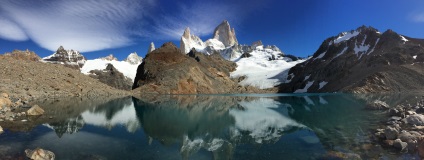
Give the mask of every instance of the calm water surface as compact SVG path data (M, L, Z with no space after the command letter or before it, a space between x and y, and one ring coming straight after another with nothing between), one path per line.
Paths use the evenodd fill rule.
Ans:
M381 96L338 94L299 94L295 95L275 94L268 95L184 95L180 96L162 95L153 95L139 99L131 97L112 100L83 101L67 100L40 103L46 109L46 115L31 119L27 122L16 123L12 126L2 125L6 131L0 135L0 159L22 157L25 149L39 147L53 151L58 159L193 159L197 160L208 159L327 159L335 154L348 154L366 159L376 157L390 160L394 156L398 158L410 158L416 156L407 154L401 155L391 154L379 148L372 147L369 135L384 117L381 112L369 111L364 109L366 102L375 99L383 99L392 104L405 100L403 96ZM47 118L53 114L53 118Z

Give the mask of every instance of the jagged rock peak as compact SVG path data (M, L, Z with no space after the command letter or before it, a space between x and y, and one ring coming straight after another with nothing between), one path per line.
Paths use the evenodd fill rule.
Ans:
M86 59L79 51L73 50L65 50L63 46L60 46L56 51L56 52L49 56L43 58L43 61L53 63L59 63L68 65L73 66L77 66L75 67L70 67L73 68L79 68L83 66L86 61Z
M190 29L188 26L184 31L183 36L184 38L189 39L190 39L191 34L190 33Z
M108 56L100 58L103 60L111 61L115 60L113 61L118 61L118 59L117 58L112 55L114 54L109 54Z
M131 53L130 53L126 59L123 61L125 61L131 64L136 65L142 63L143 59L142 57L138 56L139 55L135 52Z
M253 47L251 48L256 48L258 46L262 46L263 44L261 40L255 42L253 42L251 46Z
M155 51L155 46L153 42L151 42L148 50L147 54L153 51L154 49Z
M230 25L228 21L224 20L222 23L215 28L214 33L213 39L216 39L220 41L227 47L237 45L238 43L235 32L234 28L231 29Z
M200 49L205 47L205 43L198 37L195 35L191 35L190 31L191 30L187 27L184 32L182 38L181 36L180 45L181 52L185 54L189 52L193 48L198 48Z

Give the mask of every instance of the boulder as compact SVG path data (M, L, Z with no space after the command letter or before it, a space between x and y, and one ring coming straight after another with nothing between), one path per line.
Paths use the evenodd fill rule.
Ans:
M384 133L386 137L387 140L392 140L396 139L399 132L397 129L389 126L384 130Z
M413 114L415 115L410 115L406 118L406 122L409 124L413 125L422 126L424 125L424 115L418 114Z
M27 157L33 160L54 160L55 158L55 154L53 152L39 148L37 148L33 150L27 149L26 148L25 153Z
M0 134L4 132L3 128L0 126Z
M6 93L1 93L0 96L0 98L9 98L9 95Z
M5 98L0 98L0 109L3 109L5 107L11 107L12 103L13 104L10 100L11 99Z
M408 142L413 140L417 140L415 139L417 138L410 133L406 131L402 131L398 136L399 139L404 142Z
M366 108L372 110L377 110L388 109L390 108L388 104L384 102L379 100L375 100L375 101L366 105Z
M396 139L395 141L394 139L393 146L398 149L403 150L407 147L408 144L406 142L402 142L400 139Z
M45 112L44 111L41 107L37 106L39 105L35 105L31 107L26 113L26 115L35 116L41 115Z

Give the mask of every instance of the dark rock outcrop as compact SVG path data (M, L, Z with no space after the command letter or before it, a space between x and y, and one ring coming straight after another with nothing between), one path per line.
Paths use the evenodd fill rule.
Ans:
M13 58L15 59L22 60L35 61L39 61L42 59L39 56L32 51L29 51L28 49L24 51L19 50L15 50L10 53L10 52L4 54L4 56L8 56Z
M142 64L139 65L133 87L136 93L142 92L147 93L176 94L219 93L230 93L255 92L261 92L257 89L252 87L245 87L239 86L237 82L229 78L229 72L234 71L236 67L236 63L224 60L219 54L205 55L194 50L191 51L188 55L184 54L172 43L165 43L164 45L148 54Z
M317 92L348 92L361 93L398 92L402 92L414 90L424 90L424 76L424 40L407 37L396 33L391 30L381 33L371 27L363 26L349 32L344 32L336 36L326 39L312 57L303 63L301 63L290 69L289 74L291 79L290 83L280 85L280 92L294 92L298 91Z
M108 64L105 70L94 70L90 71L90 77L97 79L99 79L99 81L108 85L115 88L125 90L131 90L132 83L131 79L128 78L123 75L123 73L119 72L112 64Z

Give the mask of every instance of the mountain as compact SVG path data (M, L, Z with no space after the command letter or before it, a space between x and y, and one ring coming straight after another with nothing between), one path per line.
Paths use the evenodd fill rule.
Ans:
M124 61L129 63L133 65L139 65L141 62L142 64L143 58L139 56L138 55L136 52L132 52L134 53L130 53L126 59Z
M109 54L108 56L100 58L100 59L110 61L118 61L118 59L117 58L112 55L114 54Z
M155 50L155 46L153 42L151 42L151 43L148 50L147 54Z
M289 70L289 77L285 80L291 82L280 86L280 92L293 92L297 93L306 92L353 92L358 93L381 92L404 92L424 89L421 84L424 84L424 40L408 37L389 30L382 33L371 27L361 26L355 30L341 33L325 40L311 58L302 63L298 64Z
M190 33L190 29L186 28L181 38L180 44L180 48L183 53L189 53L193 47L198 52L208 55L212 55L216 53L220 54L224 59L235 62L237 65L236 70L230 73L230 77L238 80L242 86L252 86L264 89L269 89L275 86L287 82L284 80L288 75L288 70L295 65L304 61L296 57L285 55L276 45L264 45L260 40L252 43L252 45L244 45L238 44L234 28L231 28L228 21L225 20L216 27L212 38L204 42L198 37Z
M213 39L215 39L222 42L225 46L226 47L237 45L238 43L235 32L234 28L231 28L229 22L225 20L222 23L215 28L214 33Z
M109 69L106 69L109 64L112 64L114 68L118 72L122 73L124 76L128 78L133 82L135 77L138 65L143 61L143 58L138 56L135 52L129 55L124 61L117 61L117 59L112 57L108 56L110 58L100 58L91 60L87 60L84 65L81 69L81 73L83 73L89 75L91 74L96 75L95 72L90 72L94 70L99 70L101 71L105 69L107 70ZM121 82L124 83L126 82Z
M13 50L10 54L10 52L4 54L4 56L8 56L13 58L15 59L22 60L35 61L39 61L42 59L39 56L32 51L29 51L28 49L24 51L18 50Z
M47 57L45 57L41 60L44 62L54 63L63 64L66 66L77 69L81 68L85 63L86 62L86 58L78 51L70 50L65 50L63 46L60 46L55 53Z
M106 84L112 87L123 90L131 90L132 83L133 83L132 79L128 78L129 77L124 76L124 74L120 72L110 63L108 63L105 69L101 70L91 70L89 76L93 78L97 79L101 82Z
M172 43L168 42L163 45L159 48L148 54L144 60L137 69L137 74L133 86L134 92L150 93L173 94L222 93L233 93L256 92L262 92L252 87L243 87L238 85L236 81L230 79L229 72L234 71L236 66L234 62L224 60L219 54L206 55L202 53L198 52L194 49L187 54L182 54L181 50Z

